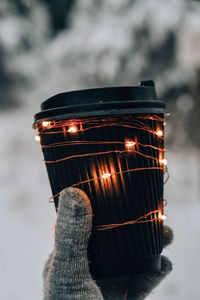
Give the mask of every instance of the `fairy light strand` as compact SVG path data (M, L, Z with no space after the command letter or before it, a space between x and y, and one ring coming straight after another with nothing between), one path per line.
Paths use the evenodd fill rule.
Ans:
M168 180L169 176L167 165L167 160L161 155L158 157L148 155L138 150L140 145L144 149L148 147L153 150L159 151L160 154L164 153L166 149L152 145L143 144L134 140L127 139L124 141L86 141L82 140L57 142L45 145L41 145L42 150L57 147L63 147L81 145L120 145L125 147L125 150L117 150L119 149L90 153L86 153L68 156L55 160L44 160L46 164L56 163L75 158L79 158L93 156L115 154L119 155L125 153L129 154L132 153L139 155L143 157L157 162L160 166L150 167L146 167L124 170L113 172L103 172L102 175L91 178L72 184L71 187L76 187L88 183L101 180L110 180L114 176L120 175L129 172L148 170L161 170L165 173L167 173L167 178L164 183ZM156 121L165 124L165 118L162 118L156 115L148 115L144 116L137 116L137 118L123 117L121 121L114 117L102 118L91 118L78 120L48 121L44 121L34 126L38 133L35 138L36 141L40 143L41 139L41 135L50 134L63 134L66 138L68 134L73 135L90 130L105 127L116 126L145 131L156 136L160 140L164 140L164 133L161 127L154 130L142 122L140 119ZM160 210L154 210L137 219L118 224L99 225L94 228L97 230L107 230L122 226L157 221L163 221L166 219L166 215L162 214ZM60 195L60 192L50 198L50 200L55 198Z
M81 123L84 124L93 124L104 123L108 121L113 122L117 121L118 123L118 118L116 117L103 118L99 117L92 118L90 117L91 118L78 119L70 120L48 121L42 121L44 122L34 124L33 127L34 129L39 130L43 129L43 127L47 127L47 124L49 128L57 128L65 126L71 126L76 125ZM137 122L140 120L138 119L149 120L154 120L163 123L165 122L165 118L160 117L156 115L145 115L141 116L137 115L139 116L133 118L132 116L126 117L128 116L121 116L121 118L125 124L128 120L128 122Z
M129 172L139 171L150 170L163 170L165 173L166 169L162 167L143 167L145 168L141 168L129 169L117 172L111 172L109 176L108 175L103 177L103 175L101 176L96 177L92 178L82 181L76 183L71 185L71 187L75 187L91 182L96 181L102 179L107 179L112 176L123 174ZM49 200L53 199L59 196L61 192L60 190L60 192L50 197Z
M58 122L52 123L53 124L48 123L48 129L57 128L61 128L64 126L69 127L68 130L69 133L78 133L79 131L84 132L90 130L99 128L103 127L118 126L130 128L147 131L147 132L158 135L160 139L163 139L163 136L161 134L157 134L157 132L161 132L161 130L155 131L151 128L139 120L135 119L132 120L128 118L129 122L122 122L124 123L118 122L116 118L106 118L98 122L95 118L92 123L91 119L90 122L84 120L80 121L77 120L73 122L71 121ZM47 128L41 124L35 127L39 132L40 130L40 134L56 134L63 133L63 129L62 131L46 131ZM83 128L83 125L87 125L89 124L93 124L93 126ZM76 126L80 125L81 123L80 129ZM46 124L48 122L45 122L45 126ZM94 124L96 123L97 125Z
M152 222L156 220L165 220L166 218L166 216L161 214L162 213L158 210L155 210L148 213L143 216L141 216L138 218L134 220L129 221L117 224L100 225L96 226L95 227L96 230L105 230L112 229L123 226L136 224L141 223ZM153 219L147 219L147 217L157 214L158 212L158 217L154 217Z
M56 163L60 162L74 158L78 158L90 156L95 156L108 154L115 153L117 154L128 153L131 151L129 150L109 150L111 151L107 151L91 153L79 154L65 157L55 160L51 161L45 160L43 161L48 164L52 163ZM161 164L166 165L166 161L165 164L162 159L161 162L158 158L150 156L138 151L134 151L134 153L142 156L146 158L151 159L157 161L159 161Z
M125 146L132 147L138 145L144 147L144 148L149 147L156 150L163 152L167 151L166 150L165 148L161 148L151 145L145 145L141 143L133 141L121 142L123 141L69 141L63 141L65 142L54 143L46 145L42 145L41 148L44 149L52 148L56 147L60 147L77 145L81 145L85 144L88 145L92 144L96 145L101 144L119 144L124 145L125 143Z

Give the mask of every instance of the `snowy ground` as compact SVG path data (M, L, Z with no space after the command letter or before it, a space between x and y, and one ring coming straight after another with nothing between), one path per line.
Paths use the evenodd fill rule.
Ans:
M45 261L53 246L52 228L55 220L55 213L53 205L47 202L50 195L50 189L44 164L42 162L42 154L39 146L34 140L34 133L31 127L32 123L32 116L35 111L25 109L0 115L0 128L1 144L0 148L1 164L0 173L1 195L0 225L1 229L0 260L0 300L31 300L42 299L42 271ZM167 223L174 229L175 239L173 244L164 253L173 261L174 269L170 276L164 281L148 299L179 300L196 300L200 298L199 281L200 259L199 261L200 243L199 237L200 229L200 221L199 216L200 206L199 191L200 175L200 162L199 153L195 150L189 151L185 149L173 150L168 149L168 155L170 178L165 189L168 202L166 212L168 216Z
M184 300L189 299L196 300L200 299L199 278L200 262L199 258L200 248L200 242L199 238L200 230L200 221L199 217L200 207L200 161L199 152L193 151L187 151L181 150L172 152L168 150L168 155L170 178L166 186L165 195L168 202L166 210L168 218L166 223L173 228L175 237L172 245L163 252L172 260L174 266L174 270L168 277L156 290L148 299L153 300L163 299Z

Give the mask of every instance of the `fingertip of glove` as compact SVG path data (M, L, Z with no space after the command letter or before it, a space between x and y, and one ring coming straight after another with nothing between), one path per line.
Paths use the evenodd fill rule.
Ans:
M171 261L166 257L165 256L161 256L161 271L163 274L167 274L171 272L173 268L172 265Z
M56 226L55 235L55 247L56 257L60 259L65 260L70 257L70 259L77 259L77 257L82 258L84 253L85 256L87 253L88 242L92 227L92 212L91 205L89 199L85 193L79 189L70 187L63 190L60 194L58 209L57 214Z
M61 192L59 200L58 213L62 213L62 214L66 212L69 213L69 211L71 211L76 215L92 214L92 210L90 201L86 193L80 189L71 187L67 188L66 188Z
M163 247L166 247L171 244L174 238L173 230L170 227L165 225L163 228Z

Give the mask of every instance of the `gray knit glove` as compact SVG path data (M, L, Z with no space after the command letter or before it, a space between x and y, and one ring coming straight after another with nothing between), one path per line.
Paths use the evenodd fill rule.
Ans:
M159 282L171 271L172 267L171 263L166 257L162 257L162 267L160 271L122 278L98 280L96 283L92 278L89 271L87 256L87 250L89 238L92 227L92 211L89 199L84 192L76 188L66 188L60 195L55 234L55 247L48 260L43 271L44 283L44 300L108 300L127 300L131 299L137 300L144 299ZM171 242L173 235L171 229L164 227L164 247Z

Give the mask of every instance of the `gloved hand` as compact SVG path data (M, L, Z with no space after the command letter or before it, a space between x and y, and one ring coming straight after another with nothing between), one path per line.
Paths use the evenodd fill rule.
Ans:
M44 282L44 300L113 300L127 300L131 299L137 300L144 299L172 269L172 264L166 257L162 256L161 271L113 279L103 279L95 282L92 278L88 268L87 252L88 242L92 227L92 210L90 202L87 196L82 190L75 188L67 188L62 191L60 195L55 233L55 246L44 268L43 274ZM170 228L166 226L164 228L164 247L172 242L173 234Z

